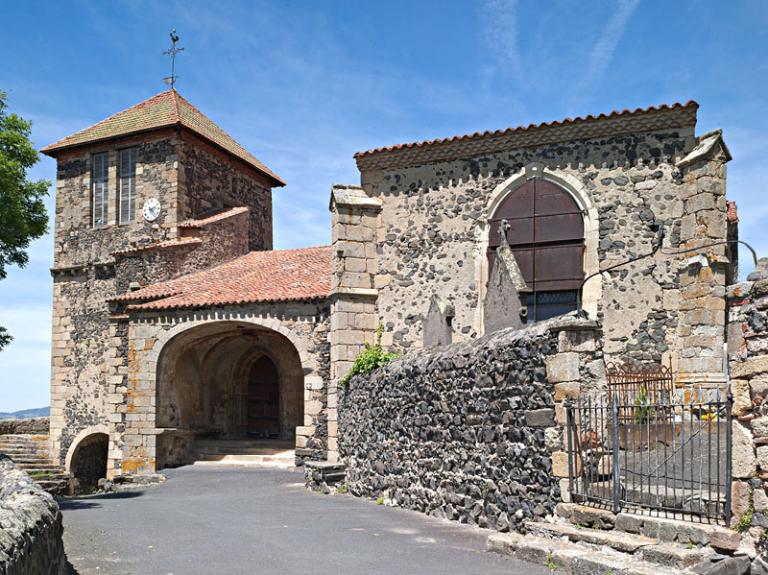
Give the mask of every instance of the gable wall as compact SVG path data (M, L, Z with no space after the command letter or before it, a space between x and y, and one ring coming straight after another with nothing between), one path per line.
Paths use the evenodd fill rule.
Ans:
M374 287L378 289L377 310L386 330L384 342L401 351L421 347L422 323L434 294L454 305L454 341L467 341L483 334L482 308L487 272L485 248L487 239L486 222L494 195L508 178L524 170L530 163L540 163L551 176L573 183L572 187L596 208L598 240L593 250L601 268L650 252L656 232L652 225L663 224L667 234L664 245L668 248L679 244L681 218L684 214L684 181L674 162L693 147L693 127L625 135L515 149L464 159L396 169L362 169L361 183L368 195L382 201L377 240L378 276ZM627 354L639 360L667 361L677 322L676 302L679 298L676 261L669 257L641 261L611 272L596 303L596 316L603 321L606 354L610 357Z

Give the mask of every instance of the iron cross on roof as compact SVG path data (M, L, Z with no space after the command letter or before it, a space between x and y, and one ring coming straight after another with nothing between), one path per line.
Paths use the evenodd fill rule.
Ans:
M171 57L171 76L164 78L164 82L170 85L173 90L175 90L175 82L178 77L175 74L175 58L178 52L184 51L184 48L177 48L176 44L179 40L179 36L176 34L176 30L174 28L170 34L172 45L170 49L163 52L163 55L167 55Z

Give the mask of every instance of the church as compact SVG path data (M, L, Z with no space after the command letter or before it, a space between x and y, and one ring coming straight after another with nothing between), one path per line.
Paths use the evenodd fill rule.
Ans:
M518 328L570 312L600 322L605 358L625 358L672 366L678 383L721 384L727 381L725 288L737 278L737 251L723 242L738 239L736 207L726 199L726 163L732 158L719 130L696 135L696 102L623 111L374 149L354 155L361 181L353 185L333 185L330 191L331 245L287 250L272 249L272 192L286 182L174 90L165 91L41 150L57 160L53 294L51 447L54 460L72 470L85 460L98 462L97 476L143 474L194 461L201 442L214 440L235 452L244 443L289 446L297 462L338 459L338 384L365 343L373 343L381 326L383 347L400 354L476 339L501 328ZM707 245L707 259L683 251Z

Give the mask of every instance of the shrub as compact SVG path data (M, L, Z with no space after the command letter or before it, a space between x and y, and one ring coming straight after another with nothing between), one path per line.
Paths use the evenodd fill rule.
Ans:
M339 381L339 385L346 386L353 376L361 374L368 374L375 369L387 364L399 356L397 354L384 351L381 345L381 339L383 331L383 325L379 325L376 334L376 343L372 345L368 343L364 344L364 349L357 355L351 368L347 374Z

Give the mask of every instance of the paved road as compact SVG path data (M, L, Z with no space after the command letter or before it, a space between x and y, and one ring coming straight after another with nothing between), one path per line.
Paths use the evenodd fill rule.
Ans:
M518 562L484 551L486 532L408 511L381 506L348 495L326 496L305 491L300 473L285 471L185 467L169 471L167 483L142 491L62 501L65 546L69 560L79 575L128 575L291 574L334 575L381 574L394 575L417 574L550 575L546 567Z

